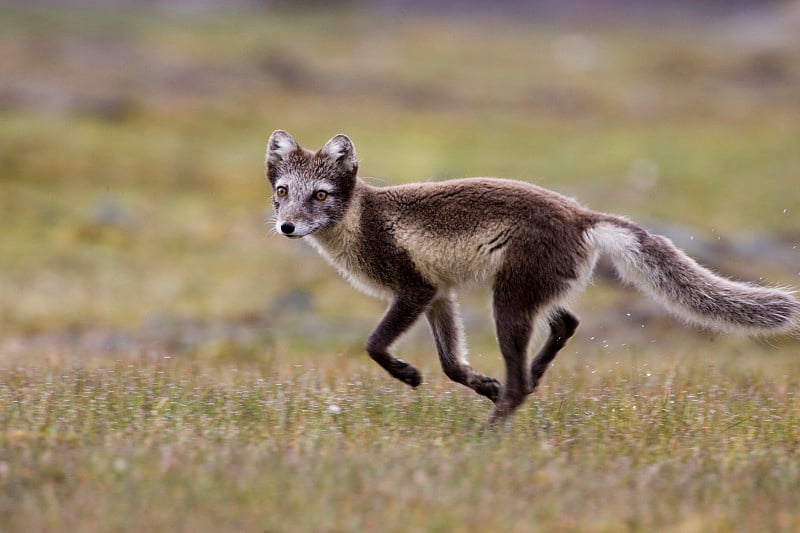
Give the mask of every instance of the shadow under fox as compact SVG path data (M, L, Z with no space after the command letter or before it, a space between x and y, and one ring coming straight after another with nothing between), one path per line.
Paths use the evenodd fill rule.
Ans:
M368 338L366 348L369 356L396 378L416 388L422 381L418 369L389 353L390 346L423 314L433 333L442 368L447 376L495 402L491 424L506 418L534 391L550 363L576 330L579 321L567 308L569 301L587 285L601 253L609 257L622 279L659 301L684 320L716 330L760 334L794 331L800 326L800 305L791 292L727 280L700 266L664 237L651 234L623 217L594 212L557 193L523 182L490 178L475 178L374 188L357 177L358 163L354 147L347 135L336 135L317 152L305 150L286 131L276 130L267 142L266 173L273 190L276 231L289 238L304 238L357 288L390 302L384 316ZM507 372L503 384L473 369L467 361L463 330L454 291L461 285L491 283L496 334ZM536 320L549 326L549 335L529 365L527 355Z

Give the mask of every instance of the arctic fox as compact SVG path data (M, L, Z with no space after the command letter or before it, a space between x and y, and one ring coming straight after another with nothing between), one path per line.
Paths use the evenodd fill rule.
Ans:
M387 311L366 342L368 355L396 378L416 388L422 381L416 368L388 352L393 343L423 314L430 325L444 374L496 403L489 422L494 425L512 413L537 386L548 366L575 331L579 320L565 308L573 296L585 288L601 253L610 258L620 276L689 322L716 330L759 334L795 331L800 325L800 304L790 291L731 281L709 271L678 250L667 238L650 233L624 218L588 210L571 199L529 183L493 178L474 178L384 187L372 187L357 177L358 163L353 143L346 135L335 135L316 153L304 149L286 132L278 129L269 138L266 155L266 175L272 187L277 232L289 238L304 238L357 288L390 301ZM491 283L496 334L507 372L503 384L475 370L467 362L464 337L454 291L459 286L478 283ZM528 366L528 348L536 319L549 326L549 336Z

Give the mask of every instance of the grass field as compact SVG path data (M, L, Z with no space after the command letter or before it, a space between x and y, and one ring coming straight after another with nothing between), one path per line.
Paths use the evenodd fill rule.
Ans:
M116 359L112 361L29 363L4 368L0 397L3 406L0 516L7 530L355 531L618 530L726 531L731 530L793 530L800 526L800 464L797 459L800 434L799 362L793 350L739 349L727 344L718 356L712 346L697 346L654 356L631 350L623 355L564 356L551 372L542 389L506 428L487 432L482 425L489 411L489 402L445 382L429 363L427 382L416 392L394 383L362 361L336 354L295 359L296 363L211 365L174 359Z
M195 14L93 9L6 8L0 20L0 329L0 531L754 531L800 530L800 357L797 339L717 337L678 325L642 297L600 278L576 307L583 324L528 402L505 427L486 431L489 402L449 382L438 369L433 342L424 327L415 328L397 349L423 371L425 382L415 391L392 380L363 354L364 341L383 306L354 292L303 244L276 238L265 226L269 189L263 178L263 147L271 130L282 127L313 148L341 130L355 141L364 174L386 184L480 174L526 179L571 195L594 207L675 231L671 236L731 276L778 284L800 286L800 98L800 46L775 28L767 42L725 22L693 26L588 26L461 18L276 12ZM462 296L473 365L497 377L502 373L483 290Z

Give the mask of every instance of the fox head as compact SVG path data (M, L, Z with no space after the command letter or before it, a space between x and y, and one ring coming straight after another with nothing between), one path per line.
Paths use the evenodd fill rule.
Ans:
M358 163L353 143L346 135L340 134L333 137L317 152L306 151L284 130L275 130L267 142L266 163L266 174L273 190L273 203L276 215L276 232L291 238L300 238L336 224L344 217L356 183Z

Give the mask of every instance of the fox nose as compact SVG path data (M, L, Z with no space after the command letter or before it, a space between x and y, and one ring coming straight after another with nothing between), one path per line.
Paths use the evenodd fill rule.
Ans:
M285 234L288 235L293 233L295 229L295 227L293 223L289 222L283 222L280 226L281 231Z

